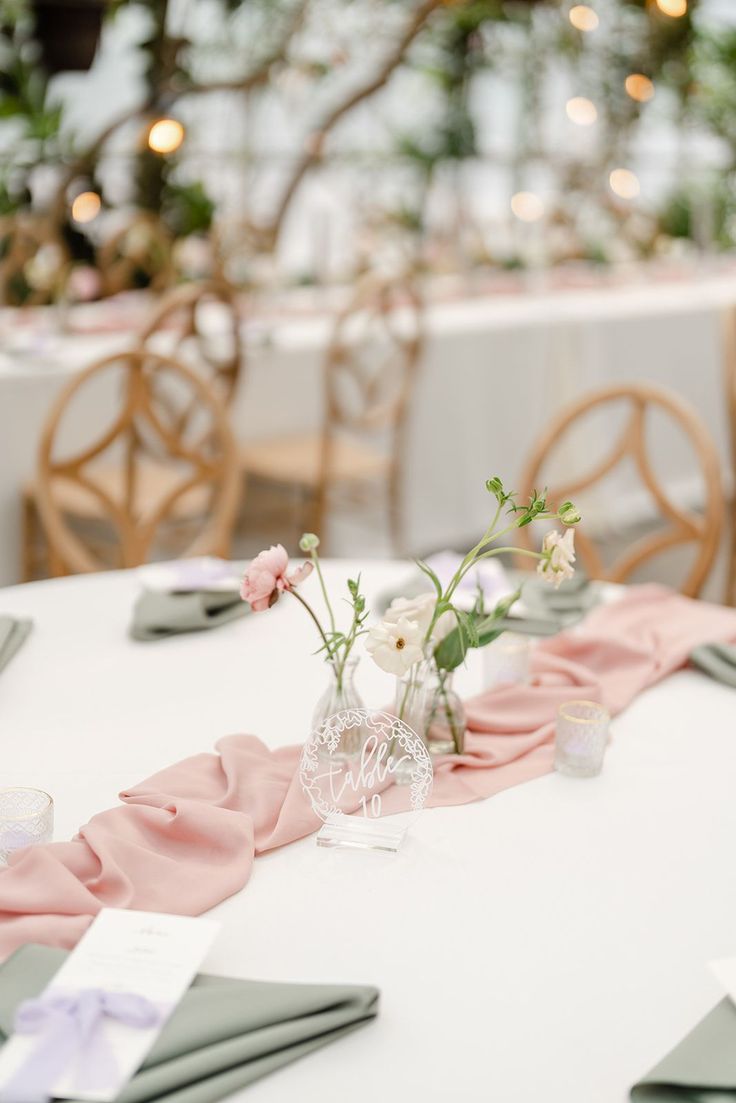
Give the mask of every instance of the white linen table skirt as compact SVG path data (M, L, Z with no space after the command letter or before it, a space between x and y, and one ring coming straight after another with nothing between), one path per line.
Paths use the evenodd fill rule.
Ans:
M317 1103L348 1098L354 1103L448 1103L626 1103L629 1088L722 997L705 963L736 952L736 882L732 870L736 829L736 693L689 669L646 692L614 722L603 774L586 782L552 774L477 804L424 811L399 855L324 851L310 837L257 860L247 888L212 912L225 926L205 969L224 974L275 980L376 983L383 995L378 1022L262 1081L241 1096L242 1103ZM68 838L89 816L115 802L117 791L186 755L211 749L219 735L252 732L273 747L302 740L325 677L304 612L286 598L271 610L205 633L141 645L127 639L126 630L139 583L135 574L123 572L39 583L0 591L0 612L33 616L35 632L0 677L3 783L36 786L51 791L57 806L57 838ZM367 598L404 580L407 564L361 563ZM367 703L381 707L392 696L391 680L365 658L358 679ZM332 592L360 565L334 562L325 568ZM474 663L460 676L463 693L478 688L481 663Z
M722 310L736 302L736 277L729 275L680 284L555 292L434 305L428 313L428 343L410 415L403 479L403 505L408 553L421 553L474 540L485 524L487 509L485 478L499 473L509 486L516 487L525 460L539 434L555 411L591 388L635 379L669 385L691 402L715 436L727 474L730 464L723 377ZM11 584L20 578L20 486L33 472L42 423L68 376L101 356L131 344L132 335L70 336L31 357L0 352L0 584ZM323 316L255 328L233 414L235 433L244 440L315 429L321 424L322 401L321 370L330 325ZM658 440L658 463L670 492L680 500L692 492L692 457L677 439ZM81 408L73 429L81 441L92 439L102 420L99 393ZM624 492L615 498L621 515L641 510L641 499L629 503ZM567 456L572 462L585 461L586 455Z

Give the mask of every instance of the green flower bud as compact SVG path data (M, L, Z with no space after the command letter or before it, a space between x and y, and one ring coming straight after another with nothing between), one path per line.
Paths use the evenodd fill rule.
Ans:
M318 536L312 533L304 533L300 539L299 543L299 547L302 552L308 553L318 548L320 543Z
M558 516L561 522L566 525L573 525L578 524L581 520L581 514L571 501L567 501L560 506L558 510Z
M487 491L495 496L500 503L502 503L504 498L504 488L501 479L497 476L486 481L486 487Z

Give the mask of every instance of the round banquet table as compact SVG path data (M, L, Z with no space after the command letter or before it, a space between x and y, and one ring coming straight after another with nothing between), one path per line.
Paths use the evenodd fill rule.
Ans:
M224 924L205 971L270 980L368 983L382 990L378 1021L265 1079L242 1094L251 1103L350 1099L355 1103L419 1100L525 1103L626 1103L630 1086L672 1048L723 995L705 963L736 952L733 849L736 832L736 693L688 669L643 694L615 722L602 776L575 781L554 773L476 804L424 811L399 855L323 850L310 837L258 859L249 885L210 913ZM271 747L303 740L325 677L307 619L293 600L206 633L136 644L126 636L131 609L140 584L134 571L41 582L0 591L0 612L32 616L36 628L0 677L3 784L35 785L54 794L57 839L68 838L90 815L115 803L118 791L182 757L211 749L220 735L253 732ZM407 564L365 561L361 566L367 599L407 578ZM391 698L391 681L365 657L358 680L368 705L381 705ZM340 586L357 564L327 563L328 586ZM481 686L476 654L459 682L465 694Z

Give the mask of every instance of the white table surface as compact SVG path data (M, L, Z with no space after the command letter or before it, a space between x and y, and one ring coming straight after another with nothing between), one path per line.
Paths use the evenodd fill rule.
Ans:
M616 721L602 776L582 782L553 774L476 804L423 812L404 851L397 856L320 850L311 837L259 859L247 889L213 911L225 928L205 967L213 972L275 980L370 983L382 989L378 1021L254 1086L241 1096L251 1103L350 1099L355 1103L403 1103L407 1100L530 1103L623 1103L631 1086L722 997L705 963L736 952L736 885L733 856L736 826L736 693L688 670L647 691ZM114 802L118 791L177 759L212 747L219 735L254 732L272 747L302 739L325 679L304 612L286 598L270 611L206 633L140 645L126 639L126 627L139 582L133 572L39 583L0 591L0 612L33 616L34 634L0 677L0 730L3 784L37 785L55 795L58 838L69 837L79 823ZM369 563L363 573L367 597L406 577L404 564ZM390 699L391 682L365 658L359 678L368 705ZM328 585L337 586L355 564L328 564ZM463 691L479 686L479 666L461 673Z

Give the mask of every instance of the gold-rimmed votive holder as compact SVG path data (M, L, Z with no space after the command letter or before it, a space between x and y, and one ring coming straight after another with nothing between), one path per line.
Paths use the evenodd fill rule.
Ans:
M605 749L609 733L610 715L607 709L599 703L585 700L572 700L561 705L558 711L555 744L555 769L564 775L583 778L596 776L601 772Z
M0 789L0 862L7 863L9 856L17 850L27 846L51 842L53 837L54 807L52 797L44 791L23 787Z

